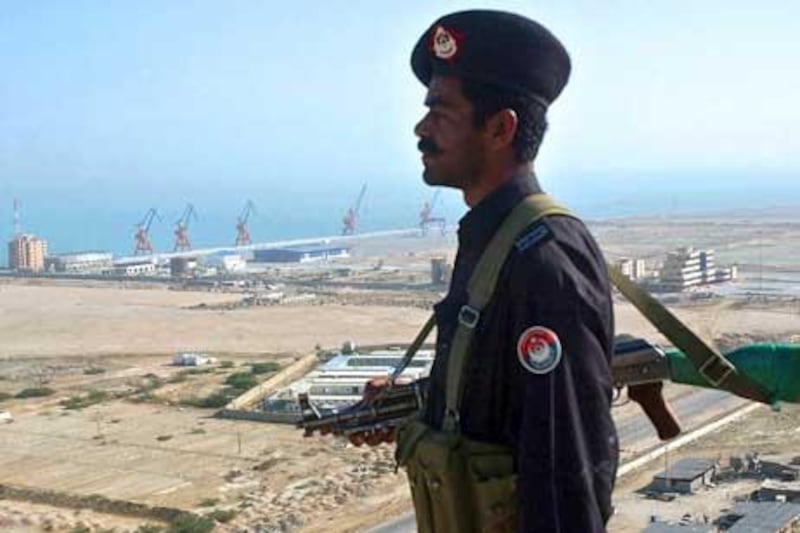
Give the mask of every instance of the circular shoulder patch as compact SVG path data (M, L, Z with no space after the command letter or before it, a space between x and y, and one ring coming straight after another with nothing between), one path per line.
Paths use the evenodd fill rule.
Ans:
M562 350L558 336L551 329L541 326L534 326L528 328L521 334L517 344L518 359L523 367L530 372L536 374L545 374L553 370L561 360Z

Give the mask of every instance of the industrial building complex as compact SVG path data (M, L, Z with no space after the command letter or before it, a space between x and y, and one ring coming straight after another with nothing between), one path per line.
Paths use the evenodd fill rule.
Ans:
M719 267L715 263L715 253L713 249L699 250L692 247L681 247L667 253L666 257L662 263L649 270L647 269L645 260L641 258L623 258L616 261L616 266L627 276L631 279L645 284L649 289L655 292L684 292L717 283L727 282L736 280L738 276L738 266Z
M366 190L364 184L354 205L347 210L343 223L342 237L258 245L252 244L248 222L255 209L255 204L248 200L236 221L236 236L233 247L193 250L189 236L190 224L197 216L193 205L188 203L174 229L174 246L172 252L156 253L150 241L149 233L153 220L162 220L156 208L150 208L136 226L133 257L114 259L109 251L92 251L48 255L47 242L33 235L21 233L19 218L19 203L15 201L15 236L9 243L9 269L22 274L104 275L119 277L157 277L190 278L254 273L271 263L303 263L347 258L352 254L348 240L356 231L360 209ZM714 249L696 249L690 246L684 246L668 252L662 261L653 261L650 266L642 257L622 257L615 262L624 274L641 283L653 292L674 293L693 291L717 283L733 281L738 277L738 266L717 267ZM432 226L438 226L443 235L446 225L443 217L432 215L439 196L435 194L430 201L424 202L419 219L419 231L424 237ZM447 278L448 265L437 262L438 274L434 276L443 280Z
M349 257L349 250L346 246L334 245L320 243L307 245L281 248L257 250L254 253L254 261L259 262L297 262L299 263L318 260L325 260L335 258Z
M334 412L343 407L351 405L361 400L365 385L370 379L389 376L403 358L404 352L396 348L377 350L358 350L343 349L304 377L259 401L259 409L266 412L299 414L298 398L300 394L307 394L310 401L321 413ZM420 350L401 375L401 379L415 380L427 376L433 363L433 350Z
M715 266L714 250L697 250L691 247L682 247L668 254L660 271L660 281L661 289L666 292L679 292L697 286L733 280L737 275L737 267L719 268Z

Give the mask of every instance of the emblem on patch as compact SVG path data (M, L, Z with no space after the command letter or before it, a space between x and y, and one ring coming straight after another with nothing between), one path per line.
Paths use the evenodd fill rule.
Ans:
M431 48L435 56L440 59L447 60L451 60L455 58L459 48L459 39L456 33L448 30L442 26L438 26L431 35Z
M562 350L558 336L551 330L542 326L534 326L527 329L521 334L517 344L517 350L519 361L525 369L535 374L545 374L553 370L561 360Z

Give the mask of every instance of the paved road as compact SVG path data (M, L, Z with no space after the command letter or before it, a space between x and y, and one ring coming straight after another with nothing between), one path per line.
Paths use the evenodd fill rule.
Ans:
M717 415L729 412L746 403L747 401L722 391L712 390L699 390L673 401L671 405L684 431L696 428ZM656 433L651 423L645 416L637 415L616 422L622 448L636 449L649 448L657 443Z
M720 391L702 389L682 397L672 403L672 407L681 424L684 431L694 429L718 415L732 411L748 402L730 394ZM658 441L655 431L648 419L644 416L638 414L616 422L622 448L643 450L654 446ZM366 533L414 533L416 530L413 512L370 529Z

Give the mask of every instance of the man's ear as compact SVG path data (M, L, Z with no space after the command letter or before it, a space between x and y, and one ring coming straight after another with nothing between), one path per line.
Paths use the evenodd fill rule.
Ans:
M518 118L517 114L513 109L507 108L499 111L492 116L487 122L487 126L486 130L488 135L491 148L499 150L512 145L518 126Z

